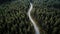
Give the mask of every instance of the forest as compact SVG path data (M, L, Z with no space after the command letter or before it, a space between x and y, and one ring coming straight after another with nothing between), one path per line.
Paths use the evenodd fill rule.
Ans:
M33 8L31 14L31 15L34 20L34 22L35 20L37 25L38 25L40 32L40 34L60 34L60 0L0 0L0 34L35 34L35 31L33 25L29 19L29 17L27 15L28 10L30 6L30 1L33 5Z
M2 3L0 6L0 34L33 34L34 33L34 29L33 26L30 21L26 13L27 13L29 5L29 3L25 4L27 3L22 3L25 1L19 1L15 0L17 1L12 1L8 2L10 1ZM3 1L4 1L5 0L3 0ZM6 0L6 1L7 1L8 0Z
M31 14L34 19L39 27L41 32L43 33L41 34L60 34L60 0L50 0L46 1L48 0L43 1L45 0L40 0L40 3L39 1L39 0L34 3L34 8L32 10Z

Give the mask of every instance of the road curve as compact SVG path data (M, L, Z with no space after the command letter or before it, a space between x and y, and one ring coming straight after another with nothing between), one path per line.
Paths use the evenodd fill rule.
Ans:
M34 4L30 3L30 7L27 14L28 14L29 18L33 25L35 30L35 34L40 34L39 29L35 22L32 18L31 15L31 11L33 7L33 5Z

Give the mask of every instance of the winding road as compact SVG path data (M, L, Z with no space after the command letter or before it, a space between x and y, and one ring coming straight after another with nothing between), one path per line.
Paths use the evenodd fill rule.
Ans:
M31 11L33 7L33 5L34 4L30 3L30 7L27 14L28 14L29 18L32 23L34 27L35 31L36 34L40 34L39 29L35 22L32 18L31 15Z

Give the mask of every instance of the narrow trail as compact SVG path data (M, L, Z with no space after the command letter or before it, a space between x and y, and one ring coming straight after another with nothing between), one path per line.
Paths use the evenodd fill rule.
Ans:
M31 15L31 11L33 7L33 5L34 4L30 3L30 7L28 11L28 14L29 18L33 25L35 30L35 34L40 34L39 29L35 22L32 18Z

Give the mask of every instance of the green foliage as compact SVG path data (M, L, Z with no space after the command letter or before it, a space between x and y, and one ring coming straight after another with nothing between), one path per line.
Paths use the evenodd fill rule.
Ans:
M37 21L38 24L40 28L41 29L45 31L42 33L46 34L60 34L60 8L59 4L60 6L60 1L58 0L39 0L41 1L37 0L36 0L34 4L34 8L32 10L31 14L35 21ZM46 33L44 33L44 32L45 32Z
M28 10L30 6L29 2L32 2L33 4L33 8L31 14L32 18L36 21L37 21L38 27L39 25L40 33L43 34L60 34L60 0L18 0L14 1L10 0L0 0L0 5L1 3L0 8L0 34L34 34L34 28L29 19L27 15ZM13 1L11 2L8 1ZM2 3L3 3L3 4L2 5Z
M27 5L26 3L22 3L25 1L20 2L22 1L16 1L18 2L12 1L14 2L10 2L0 5L0 34L33 34L34 33L34 29L33 26L30 21L26 13L27 13L28 7L29 6L27 2Z

